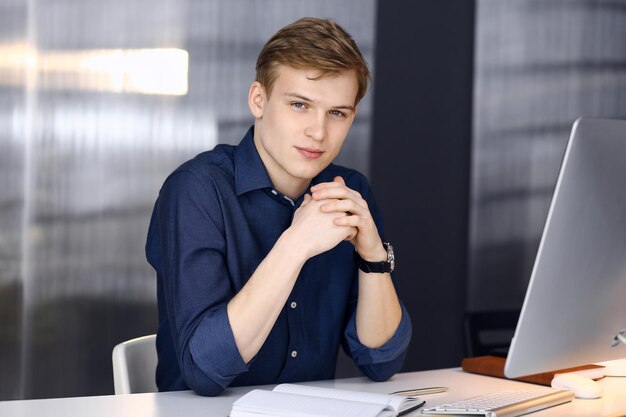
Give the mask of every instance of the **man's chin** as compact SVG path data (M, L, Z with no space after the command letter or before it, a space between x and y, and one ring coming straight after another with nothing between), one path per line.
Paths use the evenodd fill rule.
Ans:
M325 166L306 169L301 169L296 172L292 175L303 180L311 180L314 178L328 166L328 164L324 165Z

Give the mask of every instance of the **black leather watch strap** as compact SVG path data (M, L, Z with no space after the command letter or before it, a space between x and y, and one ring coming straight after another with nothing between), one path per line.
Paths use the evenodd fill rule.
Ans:
M367 273L388 273L392 272L393 268L392 262L389 259L385 261L375 262L370 262L365 260L354 250L354 258L357 265L360 270ZM388 250L387 244L385 244L385 249ZM390 256L393 257L393 255Z

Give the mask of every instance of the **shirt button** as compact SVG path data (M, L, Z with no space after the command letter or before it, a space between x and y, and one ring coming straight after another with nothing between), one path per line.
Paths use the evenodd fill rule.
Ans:
M272 189L271 192L273 195L277 195L278 194L276 190Z
M296 352L295 350L291 352L291 357L294 358L297 356L297 350Z
M297 307L297 303L294 301L292 301L290 305L291 308L294 309Z

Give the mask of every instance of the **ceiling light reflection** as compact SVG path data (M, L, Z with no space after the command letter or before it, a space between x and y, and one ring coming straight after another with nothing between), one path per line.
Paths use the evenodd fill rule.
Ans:
M108 49L69 51L38 51L22 43L0 45L0 85L19 86L25 85L28 72L35 71L37 75L37 87L42 89L61 90L80 90L125 93L172 95L186 95L188 90L188 52L182 49L170 48L142 49Z

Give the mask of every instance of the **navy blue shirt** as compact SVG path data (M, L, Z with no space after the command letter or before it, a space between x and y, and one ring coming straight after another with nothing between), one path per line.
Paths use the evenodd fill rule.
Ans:
M227 314L226 304L239 292L284 231L290 226L294 213L304 198L292 201L275 189L255 147L251 128L238 146L218 145L211 151L202 153L178 168L165 181L155 205L149 229L146 247L147 259L157 272L157 291L159 318L157 341L158 361L156 380L159 391L192 389L202 395L218 395L228 386L253 385L327 379L333 378L340 344L361 370L374 381L386 380L401 369L411 334L411 323L406 309L402 305L402 319L394 336L381 348L371 349L360 343L355 326L358 274L353 258L354 246L345 240L332 249L308 260L303 266L290 296L263 346L253 360L246 364L237 349ZM332 181L335 176L343 176L347 186L360 192L366 200L382 237L381 217L365 177L356 171L331 164L312 180L312 184Z

